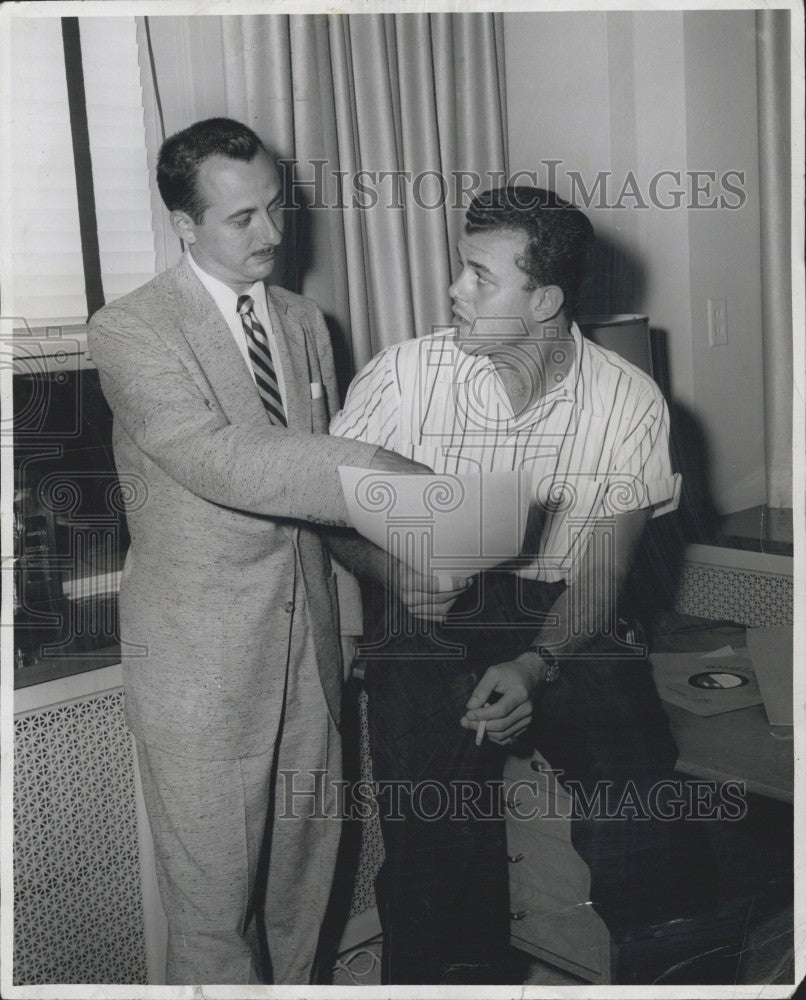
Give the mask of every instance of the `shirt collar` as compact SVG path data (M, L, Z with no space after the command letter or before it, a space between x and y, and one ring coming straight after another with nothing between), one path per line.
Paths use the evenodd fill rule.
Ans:
M531 415L540 410L547 404L559 401L572 401L577 398L585 341L576 323L572 321L569 331L574 342L574 361L571 368L563 380L547 392L531 407L525 411L517 420L518 425L528 423ZM454 342L454 365L453 378L456 383L464 383L493 368L493 363L488 355L472 355L462 351Z
M225 317L237 316L237 302L240 295L228 285L204 270L195 260L188 250L187 255L189 263L194 272L213 298ZM265 284L259 279L249 288L248 293L259 308L265 306Z

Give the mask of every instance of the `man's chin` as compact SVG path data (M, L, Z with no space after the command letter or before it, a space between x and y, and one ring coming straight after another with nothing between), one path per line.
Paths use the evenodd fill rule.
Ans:
M252 259L252 265L250 269L254 276L254 280L268 277L273 272L276 259L276 254L275 256L264 258L256 257Z
M455 346L464 353L470 355L478 355L489 351L490 345L488 341L476 338L470 336L470 327L466 324L462 324L456 327L453 339Z
M454 324L453 341L456 347L465 353L471 354L476 353L480 345L469 338L470 329L470 325L460 320Z

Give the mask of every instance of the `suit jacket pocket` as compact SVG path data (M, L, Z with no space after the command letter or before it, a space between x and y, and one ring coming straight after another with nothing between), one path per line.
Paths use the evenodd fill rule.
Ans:
M328 433L329 427L329 419L327 407L327 401L323 393L320 397L311 399L311 428L313 433L320 433L324 434Z

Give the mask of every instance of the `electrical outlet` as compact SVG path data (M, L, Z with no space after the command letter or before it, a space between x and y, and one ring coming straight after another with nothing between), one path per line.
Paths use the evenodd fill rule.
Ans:
M708 334L710 347L723 346L728 344L726 299L708 299Z

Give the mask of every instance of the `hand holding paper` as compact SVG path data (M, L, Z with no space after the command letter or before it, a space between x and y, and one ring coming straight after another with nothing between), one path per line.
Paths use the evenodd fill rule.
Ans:
M414 617L438 621L442 620L458 597L470 585L470 579L450 576L441 579L434 575L427 576L419 573L402 562L396 562L396 595Z
M427 466L404 457L394 452L379 448L372 460L371 471L378 473L387 472L396 475L433 474L431 469Z

